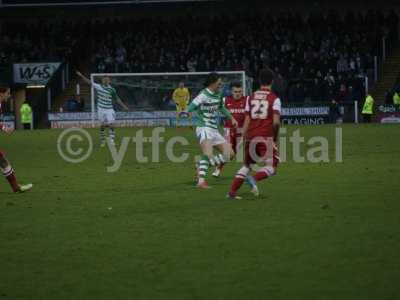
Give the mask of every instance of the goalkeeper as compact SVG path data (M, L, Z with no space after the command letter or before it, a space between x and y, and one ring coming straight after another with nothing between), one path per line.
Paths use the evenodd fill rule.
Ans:
M189 117L190 119L190 123L192 123L191 115L187 113L187 109L190 99L190 94L189 90L185 86L184 82L180 81L178 88L175 89L172 96L174 103L175 101L177 111L176 118L176 125L178 128L179 124L179 120L184 117Z

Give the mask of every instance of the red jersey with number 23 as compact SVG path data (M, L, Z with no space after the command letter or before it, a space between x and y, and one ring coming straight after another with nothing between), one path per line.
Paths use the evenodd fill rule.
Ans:
M257 137L262 137L266 138L270 137L274 137L273 124L273 114L281 114L281 102L279 98L272 91L268 89L260 89L252 94L248 99L246 105L245 112L250 118L250 123L247 132L247 138L250 139Z

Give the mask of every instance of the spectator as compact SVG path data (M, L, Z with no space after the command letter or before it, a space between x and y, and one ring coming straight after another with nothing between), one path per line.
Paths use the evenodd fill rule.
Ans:
M341 83L343 84L340 84L340 89L338 94L337 95L335 100L340 103L344 101L348 96L348 92L345 84Z
M370 123L373 113L373 109L374 101L373 97L369 94L368 94L365 100L364 105L362 111L363 119L365 123Z
M385 104L390 105L394 103L394 93L392 89L388 90L385 94Z
M338 103L334 98L331 102L330 107L329 114L331 123L338 123L341 118L341 116L340 107Z
M73 96L67 100L65 104L64 111L70 112L74 112L78 111L80 105L79 104L77 100L76 101L76 96Z
M293 85L290 90L289 93L289 102L295 102L300 103L304 102L305 96L304 89L301 83L296 83L298 84Z
M352 86L349 86L348 90L347 91L343 97L343 102L349 102L347 103L357 101L361 100L359 99L358 99L356 95Z
M326 96L324 87L323 83L318 77L314 79L312 86L310 95L311 99L311 101L316 102L320 102L324 101Z
M400 108L400 97L399 92L396 91L393 96L393 103L395 106L399 106Z
M24 130L29 129L33 129L33 114L32 109L28 102L26 100L22 105L20 109L21 120Z
M345 56L341 55L340 58L337 63L337 73L341 73L349 71L348 70L348 65L347 60L343 57Z
M197 63L193 56L192 58L190 58L187 62L186 67L187 65L187 70L190 72L196 72L196 69Z

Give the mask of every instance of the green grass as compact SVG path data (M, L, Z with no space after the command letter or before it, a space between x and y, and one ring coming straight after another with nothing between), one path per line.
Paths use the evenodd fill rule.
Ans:
M290 160L280 165L278 176L260 184L262 195L258 200L252 198L244 186L242 194L246 199L239 201L228 201L225 196L238 164L230 164L220 180L209 179L213 189L209 191L197 191L193 185L193 163L171 164L163 156L160 163L142 164L135 162L135 148L133 143L120 171L110 174L105 171L111 160L106 150L96 147L90 159L81 164L68 164L57 155L56 140L61 131L18 132L11 136L0 136L0 146L6 149L21 181L31 181L36 185L32 193L17 195L11 194L5 180L0 180L0 299L258 299L400 299L400 127L385 125L345 125L343 129L343 163L334 163L334 126L300 126L301 133L308 138L315 135L329 137L331 163L295 163ZM191 140L191 144L182 148L194 155L198 151L193 131L182 130L178 132ZM122 129L117 132L119 136L133 136L135 129ZM170 128L165 136L173 137L177 132ZM287 127L289 135L297 127ZM90 134L97 139L97 130ZM151 151L147 144L146 153Z

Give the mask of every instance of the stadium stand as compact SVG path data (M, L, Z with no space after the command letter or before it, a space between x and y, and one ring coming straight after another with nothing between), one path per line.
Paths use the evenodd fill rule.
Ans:
M144 18L124 17L111 19L95 17L78 20L55 20L51 18L27 23L20 20L0 21L0 64L29 61L67 61L81 69L94 72L148 72L245 70L250 76L256 76L259 70L266 65L272 67L277 73L275 89L282 99L286 102L298 104L305 102L328 102L334 99L341 101L363 98L364 89L361 77L368 76L372 77L374 65L374 56L379 54L382 37L386 37L391 46L398 40L398 17L395 12L386 12L370 10L364 14L351 12L344 14L332 10L324 15L318 13L307 15L287 11L271 16L269 11L257 12L254 19L254 12L215 17L206 15L177 16L166 19L148 16Z

